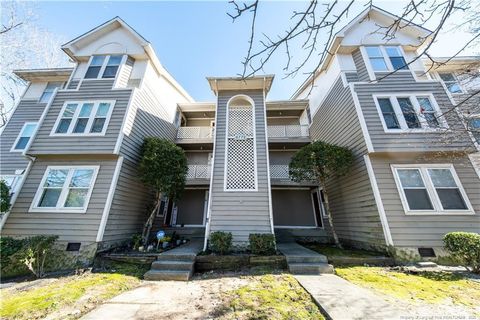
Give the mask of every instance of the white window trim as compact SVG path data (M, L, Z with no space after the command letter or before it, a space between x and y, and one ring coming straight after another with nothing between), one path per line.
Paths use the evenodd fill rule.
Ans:
M366 67L370 78L372 81L376 79L375 73L390 72L409 72L413 73L408 64L405 53L401 45L397 44L393 44L389 45L368 45L360 46L360 50ZM380 71L375 71L370 61L370 56L369 58L366 48L369 47L378 47L382 54L384 60L388 70ZM401 53L407 65L407 69L403 69L395 70L385 49L387 47L397 47Z
M226 116L225 139L225 150L224 181L224 192L258 192L258 181L257 158L256 130L255 103L253 99L246 95L240 94L234 96L229 99L226 105ZM228 138L229 132L228 128L229 116L229 106L232 101L236 99L242 99L242 98L248 101L252 109L252 116L253 126L252 130L254 154L254 177L255 189L227 189L227 173L228 151Z
M29 212L47 212L70 213L86 213L87 209L88 209L89 201L95 185L96 179L100 166L84 166L81 165L77 166L48 166L45 171L41 181L37 189L36 193L29 209ZM69 191L68 184L71 180L73 172L78 169L93 169L94 171L92 176L92 180L85 200L85 204L84 208L67 208L62 206L65 201ZM43 191L43 187L46 180L50 171L51 170L69 170L63 187L57 203L57 207L38 207L38 203L42 195Z
M88 65L83 76L81 80L83 81L100 80L116 80L120 71L121 67L122 68L126 61L126 55L118 54L111 54L107 55L94 55L90 56L88 63ZM117 69L117 71L114 78L103 78L103 74L111 55L121 55L122 59ZM94 56L105 56L105 58L103 62L99 72L96 78L86 78L86 74L88 71L89 67L90 67Z
M39 123L37 122L25 122L15 140L10 150L10 152L15 152L22 153L26 150L28 150L37 131L39 126ZM22 132L23 132L27 125L32 125L30 124L35 124L36 126L30 137L28 142L24 149L15 149L15 147L20 139L21 137Z
M65 82L59 81L49 81L46 86L38 100L38 103L42 103L49 104L47 103L51 100L51 96L55 93L55 89L61 90L65 86ZM51 95L47 101L46 102L42 102L41 100L45 93L47 89L49 84L51 84L52 83L61 83L61 85L57 87L56 87L51 91Z
M62 107L53 127L50 133L50 136L58 137L61 136L104 136L106 133L113 110L115 106L116 100L85 100L83 101L66 101ZM89 132L93 123L98 107L102 103L110 103L110 107L108 112L102 132L94 133ZM83 104L87 103L92 103L94 104L84 133L74 133L72 132L78 119L79 114ZM57 126L58 126L62 118L64 112L68 104L78 104L69 127L67 133L56 133Z
M385 133L423 132L435 132L444 131L449 128L448 124L443 116L437 117L440 127L436 128L429 128L426 120L420 116L420 106L417 98L428 97L437 115L442 115L442 112L433 94L428 92L416 92L414 93L410 92L408 93L376 94L372 95L379 116ZM398 98L409 98L416 113L419 121L422 128L409 128L406 122L397 99ZM377 100L383 98L388 98L390 101L401 129L389 129L386 124L381 108Z
M440 71L435 73L436 78L443 84L447 92L452 95L459 95L466 94L467 92L461 83L456 74L454 71L443 71L445 72ZM449 73L453 76L461 91L462 92L456 92L454 93L449 90L447 85L443 79L441 78L440 73Z
M453 164L396 164L391 166L391 168L394 178L401 200L405 215L442 215L440 216L449 215L474 215L475 213L468 197L454 168ZM449 169L468 209L464 210L444 210L428 173L426 169ZM400 169L419 169L422 178L434 209L432 210L410 210L397 170Z

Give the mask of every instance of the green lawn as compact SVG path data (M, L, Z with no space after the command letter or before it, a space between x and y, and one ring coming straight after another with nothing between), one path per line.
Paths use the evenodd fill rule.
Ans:
M304 246L312 250L324 255L328 257L336 256L349 257L366 258L374 256L381 256L383 254L370 251L363 250L357 249L341 249L332 245L321 244L315 243L309 243L307 244L301 244Z
M473 310L478 304L480 300L480 283L470 280L459 274L443 272L424 272L414 275L379 267L335 267L336 273L341 277L360 286L372 289L380 293L404 300L431 303L431 304L448 303L465 306L478 313L478 310Z
M281 275L268 275L249 277L249 284L234 290L226 293L224 304L215 318L224 319L266 319L279 320L310 319L323 320L324 318L310 296L298 283L291 275L283 274Z
M135 287L140 284L139 276L143 271L141 267L118 263L113 266L114 268L111 272L103 273L86 273L82 275L76 275L60 277L54 281L47 281L23 290L18 290L14 288L8 288L0 290L1 299L0 314L0 319L41 319L53 313L60 313L58 319L73 319L79 317L93 308L100 303L122 292ZM76 310L80 310L71 315L67 314Z

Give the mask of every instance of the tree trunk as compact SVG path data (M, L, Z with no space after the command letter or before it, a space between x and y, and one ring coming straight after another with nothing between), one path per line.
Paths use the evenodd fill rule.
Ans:
M343 249L343 248L340 242L339 243L338 235L337 235L333 225L333 221L330 209L329 202L328 194L327 194L325 185L326 184L322 183L323 191L325 202L326 208L325 208L327 213L329 225L334 239L335 245L340 248Z
M142 234L142 240L145 247L148 243L148 241L150 233L155 217L156 213L161 202L162 193L158 192L157 191L156 202L154 208L150 214L150 215L144 226Z

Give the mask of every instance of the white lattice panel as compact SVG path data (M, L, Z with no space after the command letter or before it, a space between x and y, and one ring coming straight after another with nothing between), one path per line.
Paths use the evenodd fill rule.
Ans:
M290 180L289 171L289 166L287 165L270 165L270 175L272 179L279 179L286 180Z
M212 138L213 136L213 127L179 127L177 133L177 138L180 139L205 139Z
M188 165L188 170L187 174L186 179L190 180L191 179L206 179L210 178L210 169L209 165Z
M273 138L278 138L299 137L308 137L309 133L308 130L308 126L304 125L277 125L275 126L268 126L267 129L268 133L268 137Z
M228 108L227 146L227 153L225 185L226 190L256 190L255 148L254 129L254 120L253 107L249 106L231 106Z

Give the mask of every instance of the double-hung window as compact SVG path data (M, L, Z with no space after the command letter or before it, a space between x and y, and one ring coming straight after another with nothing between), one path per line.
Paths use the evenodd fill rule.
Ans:
M365 49L371 68L374 72L391 71L400 70L404 70L408 69L407 63L399 46L366 46Z
M123 57L122 55L94 55L91 59L90 64L85 75L85 79L115 78Z
M440 110L432 94L407 95L399 94L398 95L380 96L373 96L385 131L401 131L429 129L437 129L442 127L446 127L446 123L441 115Z
M426 165L393 165L392 167L397 185L406 214L453 213L472 213L473 211L470 203L457 175L452 165Z
M25 123L20 132L11 149L11 152L21 152L25 150L29 145L31 141L32 136L34 135L37 129L38 123L36 122L29 122Z
M91 101L71 102L67 101L62 109L51 134L52 135L101 135L105 134L115 101Z
M468 123L468 129L472 134L478 143L480 143L480 115L476 115L468 118L467 125Z
M40 103L45 103L49 102L50 99L54 92L56 88L60 88L63 86L63 82L48 82L46 87L42 95L39 100Z
M462 89L457 78L454 73L438 73L439 76L451 94L452 93L463 93Z
M45 211L43 212L59 211L83 213L86 212L95 181L99 166L70 166L66 167L60 166L49 166L44 175L34 198L30 211Z

